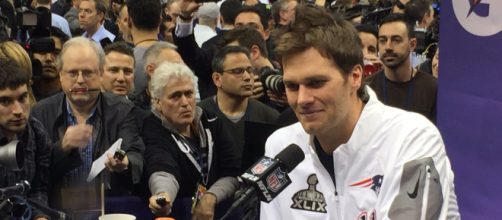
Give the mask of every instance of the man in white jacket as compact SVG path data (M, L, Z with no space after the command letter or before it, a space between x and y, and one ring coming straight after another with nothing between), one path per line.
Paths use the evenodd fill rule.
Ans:
M261 203L261 219L285 219L289 220L302 219L324 219L328 220L357 219L460 219L453 182L454 177L439 130L428 120L419 114L408 112L382 104L370 88L362 85L363 65L361 42L355 29L348 22L332 17L323 9L310 5L298 7L295 20L276 40L278 53L282 58L284 69L284 81L288 102L298 118L300 122L276 131L267 141L265 155L273 157L291 143L298 144L305 154L305 159L293 170L289 173L292 183L270 203Z

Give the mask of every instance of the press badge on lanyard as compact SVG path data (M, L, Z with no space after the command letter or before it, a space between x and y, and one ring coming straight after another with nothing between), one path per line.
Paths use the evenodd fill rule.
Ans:
M197 186L196 191L193 197L192 198L192 205L191 212L193 213L195 209L196 206L200 200L207 190L206 186L200 183L197 183Z

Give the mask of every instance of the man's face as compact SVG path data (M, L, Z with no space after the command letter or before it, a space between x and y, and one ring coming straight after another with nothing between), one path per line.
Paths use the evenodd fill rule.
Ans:
M243 26L248 26L253 28L259 31L262 35L264 39L268 39L269 34L267 30L266 31L260 20L260 18L258 14L251 12L243 12L239 14L238 14L235 20L234 26L238 27Z
M432 72L433 76L437 78L438 77L439 67L439 47L436 51L436 52L432 60Z
M167 7L164 9L164 13L171 16L173 22L176 23L176 21L179 16L181 12L181 5L180 1L176 1L169 6L171 7Z
M391 69L395 69L399 67L405 63L405 62L409 62L409 56L411 52L415 49L416 43L416 39L412 38L412 39L409 38L407 29L406 25L402 22L390 22L382 25L379 30L379 34L378 43L379 51L383 64L387 67Z
M362 68L354 68L352 72L348 76L344 77L340 69L331 60L324 57L314 48L310 48L305 51L289 55L283 59L284 73L284 80L288 102L307 133L315 135L332 135L333 132L339 132L344 131L351 117L356 114L355 109L357 99L357 89L361 86Z
M103 18L103 14L98 12L96 9L95 1L91 0L87 0L85 1L81 1L81 2L79 6L79 20L80 28L87 31L95 31L100 27L100 23Z
M62 47L62 43L60 39L56 37L52 36L54 37L51 37L54 42L55 47L55 51L51 52L35 52L33 53L33 57L41 62L43 70L42 73L42 78L47 79L54 79L58 77L60 75L58 75L55 63L56 59L60 52Z
M123 3L120 2L122 1L112 1L112 9L114 14L118 15L120 11L120 8Z
M5 136L12 135L22 132L25 128L30 112L30 102L28 96L28 88L26 84L25 84L13 90L9 88L4 89L0 91L0 129L4 134Z
M100 75L101 75L99 67L98 55L89 45L76 45L67 49L62 59L63 63L62 69L60 72L60 78L62 89L72 104L79 105L87 105L95 102L99 94L101 85Z
M168 82L164 88L164 94L158 101L157 109L173 126L179 130L185 129L194 119L195 111L195 90L194 86L192 82L189 78L183 77L184 78L172 79Z
M119 15L118 19L116 21L118 27L121 34L122 34L122 38L126 40L130 40L130 32L129 28L128 23L129 16L128 15L127 6L124 6L120 12Z
M377 46L377 38L372 34L365 32L359 32L359 38L360 36L362 42L363 56L365 60L369 61L373 61L378 59Z
M253 95L252 91L253 87L254 79L254 72L248 72L247 69L254 69L251 64L249 58L243 53L230 53L225 56L225 60L223 64L223 68L224 72L220 73L214 72L213 79L215 84L219 90L229 96L234 97L240 97L238 98L247 97Z
M172 37L172 32L175 27L175 22L171 21L166 21L161 24L164 25L165 29L163 34L164 36L164 41L171 42L169 43L174 43L173 36Z
M288 6L287 9L283 10L282 9L280 13L281 19L281 25L286 25L290 23L293 19L295 16L296 7L298 3L294 0L288 2Z
M101 76L102 82L101 82L103 90L113 93L120 96L126 96L133 91L134 85L134 58L128 55L116 52L109 52L105 57L105 62L103 75Z
M425 28L429 28L432 23L434 19L434 13L435 13L433 8L431 5L429 8L429 12L424 15L423 22L425 26Z

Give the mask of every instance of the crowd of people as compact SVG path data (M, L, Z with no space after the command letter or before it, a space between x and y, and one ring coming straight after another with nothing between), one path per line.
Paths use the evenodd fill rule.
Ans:
M306 156L290 174L291 184L270 203L250 204L260 212L244 219L459 219L452 171L441 136L435 125L439 57L438 36L439 2L428 0L388 0L314 1L280 0L263 2L256 0L226 0L218 3L189 0L44 0L20 1L0 0L0 149L13 145L25 153L18 167L9 167L0 156L0 188L12 186L26 179L31 185L29 192L0 199L16 205L16 199L31 205L21 211L2 205L0 211L1 218L18 215L37 220L58 219L57 214L62 212L71 219L94 219L111 209L104 206L106 200L123 201L126 205L112 210L135 215L139 219L169 216L179 219L217 219L222 216L244 185L239 176L263 156L273 157L292 143L297 144ZM97 159L103 156L106 169L94 178L90 178ZM244 208L232 214L231 219L243 219ZM118 141L120 150L113 152L106 151Z

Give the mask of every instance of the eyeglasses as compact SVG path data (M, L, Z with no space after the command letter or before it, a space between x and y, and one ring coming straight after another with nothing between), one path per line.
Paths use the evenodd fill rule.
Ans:
M256 73L256 69L250 66L246 67L242 67L232 68L234 69L223 70L223 72L227 72L237 76L242 76L242 75L245 71L250 74L254 74Z
M81 72L83 78L86 79L90 79L96 76L97 75L97 71L93 70L87 70L83 69L85 70L68 70L70 71L63 70L64 73L69 77L73 79L79 78L78 77Z

